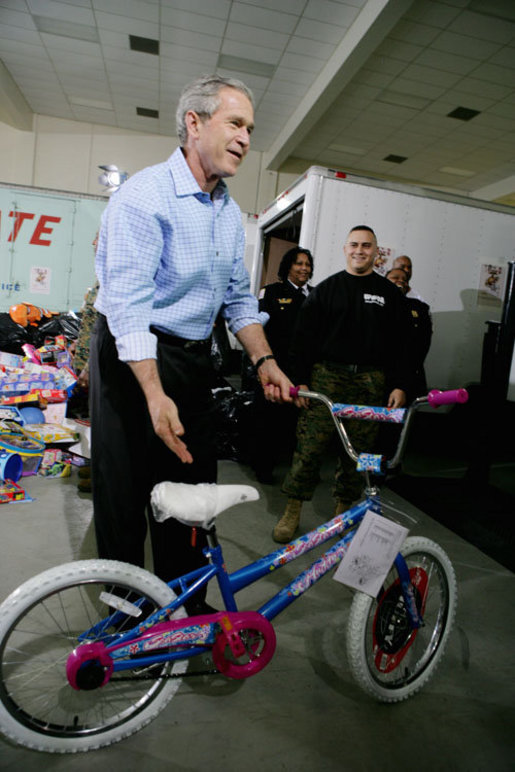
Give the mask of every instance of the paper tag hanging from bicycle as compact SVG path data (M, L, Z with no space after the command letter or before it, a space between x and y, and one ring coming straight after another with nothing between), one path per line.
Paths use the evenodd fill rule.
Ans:
M348 549L334 575L334 579L357 590L376 597L409 531L404 527L371 511L368 509Z

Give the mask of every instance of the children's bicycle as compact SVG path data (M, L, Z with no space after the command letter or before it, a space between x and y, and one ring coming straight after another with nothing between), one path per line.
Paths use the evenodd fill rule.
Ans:
M10 739L27 747L48 752L78 752L106 746L132 734L152 720L176 694L183 677L207 674L187 671L188 659L210 652L215 669L206 671L236 679L248 678L267 666L277 645L272 620L343 559L368 509L381 516L382 507L375 475L399 464L416 408L425 403L436 405L467 401L467 391L433 392L402 410L334 404L319 392L297 391L299 396L323 401L330 410L343 447L365 475L365 500L310 532L245 567L228 574L216 532L215 517L232 505L260 497L251 486L159 483L153 490L152 503L157 520L172 517L207 532L207 565L166 584L147 571L128 564L100 559L73 562L50 569L21 585L0 606L0 730ZM346 643L351 672L360 686L379 701L397 702L413 695L429 680L440 660L453 623L457 595L455 574L448 557L437 544L424 537L408 537L388 572L376 597L356 591L349 614ZM234 596L247 586L335 537L336 543L256 611L239 611ZM355 452L341 419L350 417L403 423L396 452L391 460ZM226 609L188 618L183 605L212 580L216 579Z

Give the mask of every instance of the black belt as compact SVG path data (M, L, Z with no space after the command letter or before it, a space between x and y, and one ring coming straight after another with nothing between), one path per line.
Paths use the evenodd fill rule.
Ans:
M157 338L159 342L169 345L181 348L185 350L192 351L208 350L211 346L211 338L196 340L186 339L166 333L151 325L150 330Z

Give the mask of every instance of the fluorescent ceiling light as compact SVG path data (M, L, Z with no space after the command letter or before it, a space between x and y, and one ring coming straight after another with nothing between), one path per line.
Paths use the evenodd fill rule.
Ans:
M440 172L457 176L467 177L474 176L476 172L469 170L452 167L446 166L447 167L442 167L437 171L441 171Z
M114 109L112 103L104 101L84 98L78 97L71 97L69 102L73 105L95 108L95 109L112 110Z
M51 17L32 15L32 18L39 32L51 34L64 37L99 43L100 41L96 27L57 19Z
M364 155L366 152L366 150L356 147L338 144L329 144L329 149L334 151L346 153L354 155Z
M268 78L272 78L277 66L267 63L224 54L220 54L218 59L217 68L231 70L237 72L260 76Z

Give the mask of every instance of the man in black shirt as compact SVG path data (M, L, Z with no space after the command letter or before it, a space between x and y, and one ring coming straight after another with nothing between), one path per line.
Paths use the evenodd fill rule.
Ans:
M335 402L376 405L385 404L390 407L402 407L410 379L403 334L407 325L407 310L401 293L386 279L373 271L377 248L376 236L370 226L360 225L351 230L344 246L347 269L325 279L312 291L300 310L292 347L291 378L303 388L323 392ZM273 531L274 540L283 543L290 541L298 527L302 502L311 499L319 478L319 471L323 455L336 431L326 406L314 401L301 413L297 433L297 446L290 470L281 488L289 497L285 513ZM334 491L337 512L343 511L361 494L362 480L343 450L337 464ZM347 429L357 452L372 451L377 427L372 423L352 421Z

